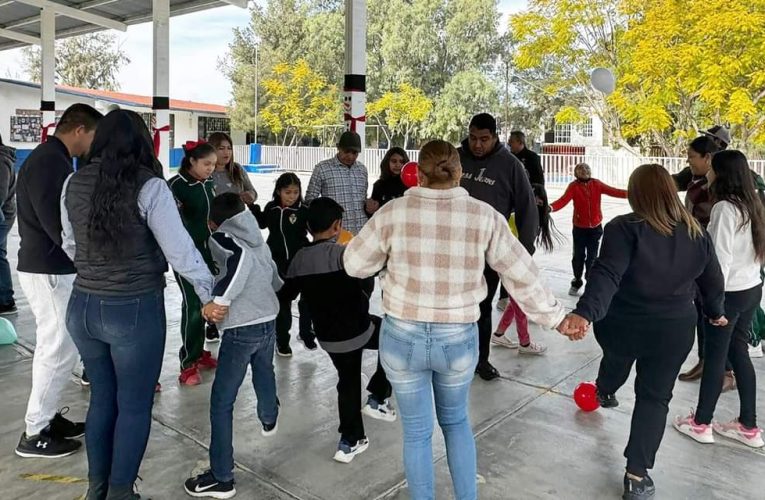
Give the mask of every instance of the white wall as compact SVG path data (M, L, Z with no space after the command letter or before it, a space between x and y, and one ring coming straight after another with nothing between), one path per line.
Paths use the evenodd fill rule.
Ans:
M38 143L16 142L10 142L10 117L16 114L16 109L31 110L40 110L41 93L39 89L0 82L0 133L5 144L18 149L33 149ZM83 103L95 106L95 99L80 97L57 93L56 98L56 111L64 110L71 105L77 103Z

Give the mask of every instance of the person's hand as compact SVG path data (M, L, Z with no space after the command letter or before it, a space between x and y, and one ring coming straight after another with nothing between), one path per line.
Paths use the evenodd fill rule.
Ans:
M574 313L569 313L557 328L560 333L567 336L571 340L580 340L584 338L590 326L590 322L584 318Z
M713 319L709 319L710 324L717 327L726 327L729 323L726 317L724 316L719 317L721 318Z
M240 192L240 197L245 204L248 205L254 204L256 200L255 196L251 192L245 191L241 193Z
M228 312L229 308L225 306L220 305L213 302L208 302L202 309L202 315L204 319L210 323L219 323L224 319Z
M367 213L372 214L374 214L380 207L380 205L378 201L371 199L367 199L365 203L365 208Z

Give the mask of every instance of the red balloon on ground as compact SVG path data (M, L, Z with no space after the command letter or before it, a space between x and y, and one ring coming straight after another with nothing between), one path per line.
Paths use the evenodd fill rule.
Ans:
M574 392L574 400L576 404L582 411L589 412L596 410L600 407L600 404L597 395L597 388L595 383L591 382L581 382L576 388Z
M400 175L402 181L405 186L409 187L413 187L418 185L418 162L407 162L402 168Z

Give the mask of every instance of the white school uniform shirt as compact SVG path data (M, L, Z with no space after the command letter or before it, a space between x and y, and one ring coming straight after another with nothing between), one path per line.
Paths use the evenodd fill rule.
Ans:
M727 201L722 201L715 204L712 209L708 231L712 239L725 281L725 292L732 292L748 290L761 284L760 271L760 264L756 258L752 235L751 223L748 222L742 226L743 216L733 204Z

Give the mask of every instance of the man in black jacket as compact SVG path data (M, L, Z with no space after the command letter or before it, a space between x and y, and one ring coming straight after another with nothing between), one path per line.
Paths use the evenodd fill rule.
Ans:
M530 254L534 254L534 242L538 233L539 223L538 212L531 184L522 164L499 140L495 118L483 112L473 117L469 127L469 137L463 141L459 150L463 173L461 184L473 197L491 205L507 219L514 213L520 241ZM487 296L480 305L481 314L478 322L480 351L476 373L485 380L491 380L499 377L499 372L488 362L492 330L492 302L499 283L499 275L487 266L484 275L488 290Z
M73 171L72 158L84 156L89 150L101 113L86 104L75 104L66 110L57 124L56 132L30 154L20 169L17 182L17 193L20 246L18 262L19 281L36 320L36 345L33 361L32 388L25 418L26 428L16 449L16 454L23 457L39 457L52 458L72 455L82 446L76 439L84 434L84 424L71 422L57 412L61 393L77 361L77 350L66 328L66 311L76 272L74 265L62 248L62 231L60 201L64 182Z
M526 138L524 133L520 131L512 131L509 138L508 143L512 153L520 160L524 167L531 183L532 184L539 184L544 186L545 180L540 156L526 147Z
M15 314L17 310L14 299L14 293L10 267L7 258L7 237L15 221L16 213L15 185L16 181L15 167L16 157L16 150L3 144L0 136L0 202L1 206L0 215L0 315Z

